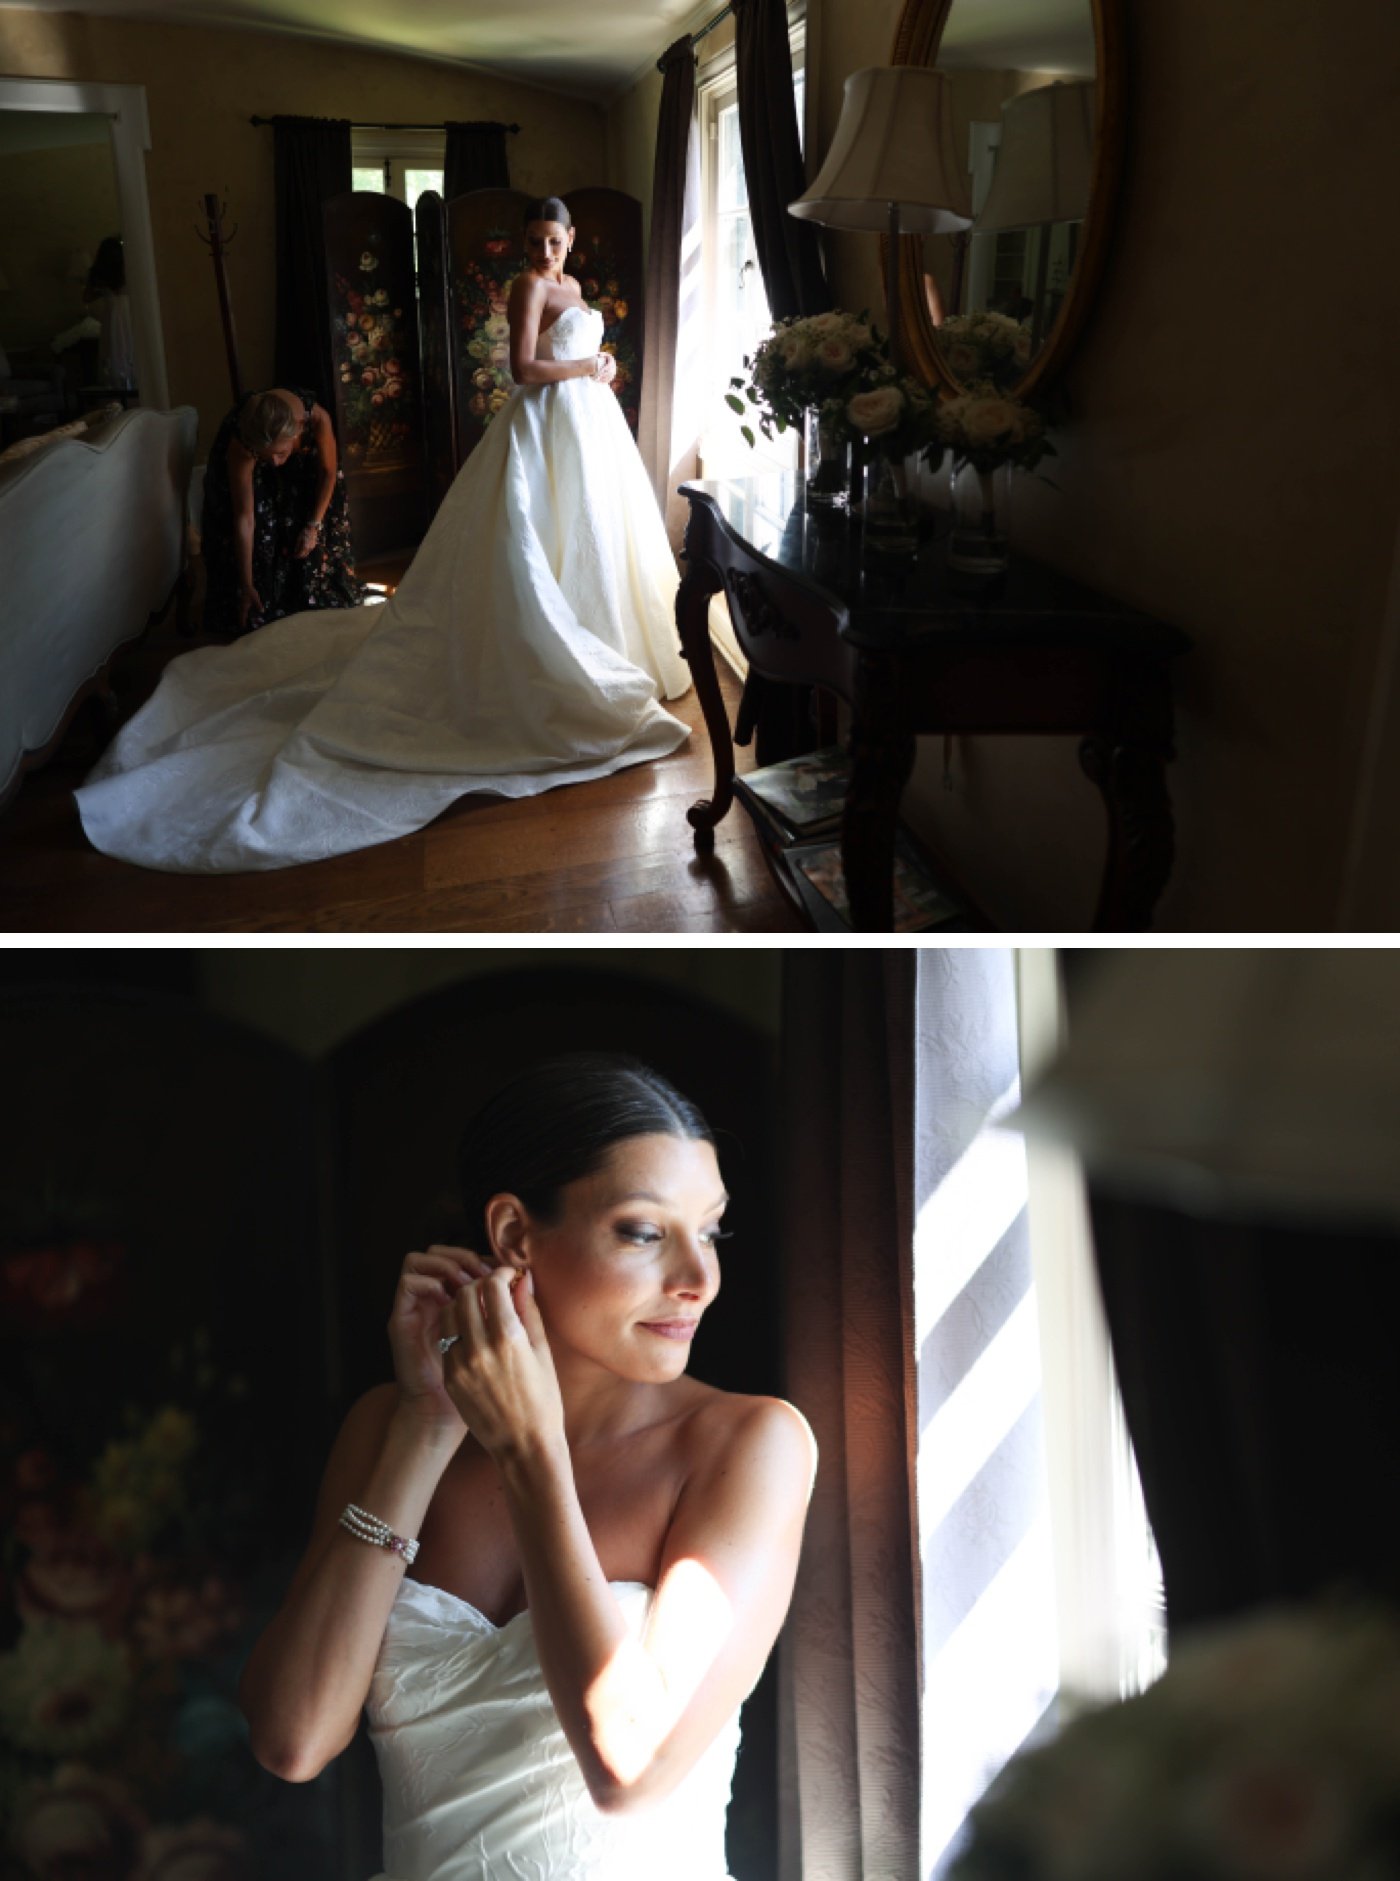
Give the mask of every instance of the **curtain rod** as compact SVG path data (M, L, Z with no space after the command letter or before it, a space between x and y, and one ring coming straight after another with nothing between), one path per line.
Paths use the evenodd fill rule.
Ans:
M403 123L381 124L357 123L352 124L352 129L359 130L420 131L442 131L446 128L444 123L430 124L407 124ZM253 115L248 122L255 126L261 126L273 124L278 121L275 117L266 117ZM518 133L521 127L514 123L495 126L513 133Z
M696 43L717 27L726 18L732 13L732 4L726 4L722 9L690 36L692 44ZM663 60L658 58L657 65L658 70L664 70Z

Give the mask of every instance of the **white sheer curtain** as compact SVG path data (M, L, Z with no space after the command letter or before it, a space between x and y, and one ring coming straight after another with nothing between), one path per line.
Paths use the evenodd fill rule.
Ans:
M1060 1143L1033 1136L1025 1141L1032 1257L1041 1332L1042 1388L1055 1568L1061 1683L1067 1701L1128 1697L1150 1683L1165 1665L1165 1616L1160 1576L1118 1390L1094 1262L1083 1171L1077 1156ZM1066 1037L1063 995L1055 953L1048 949L1020 949L1016 955L1021 1071L1026 1084L1033 1084L1059 1055Z
M1116 1387L1093 1262L1081 1172L1070 1152L1000 1125L1019 1105L1021 1084L1058 1053L1065 1024L1054 951L928 947L919 952L916 1117L915 1329L919 1406L918 1495L922 1606L921 1875L938 1881L959 1846L967 1814L1001 1766L1029 1740L1056 1727L1063 1705L1077 1698L1114 1698L1141 1688L1162 1666L1160 1587Z
M681 261L670 459L673 484L693 474L704 415L704 372L706 357L704 322L703 231L699 103L698 96L688 132L681 246Z
M990 1127L1018 1102L1020 1089L1014 959L1010 949L927 949L919 953L916 1130L915 1326L919 1400L918 1498L923 1612L921 1873L928 1878L944 1873L973 1802L1054 1705L1058 1684L1055 1583L1041 1395L1040 1340L1031 1260L1025 1154L1019 1136Z

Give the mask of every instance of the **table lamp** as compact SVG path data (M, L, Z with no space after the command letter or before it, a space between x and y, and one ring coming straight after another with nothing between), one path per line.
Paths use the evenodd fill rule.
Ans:
M805 196L788 205L789 214L840 229L887 231L886 292L892 359L903 369L898 293L899 235L903 233L950 233L970 226L968 179L954 149L942 74L932 69L907 66L865 67L846 78L841 115L825 160Z
M1002 135L992 180L985 202L971 226L974 234L1035 227L1041 228L1031 336L1032 349L1041 337L1049 250L1048 229L1053 223L1081 221L1087 213L1092 163L1095 86L1093 82L1059 82L1020 94L1002 105Z

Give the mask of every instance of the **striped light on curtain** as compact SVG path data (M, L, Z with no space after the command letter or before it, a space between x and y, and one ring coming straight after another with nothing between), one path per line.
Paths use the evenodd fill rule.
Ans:
M1055 1590L1042 1410L1039 1333L1029 1245L1025 1151L1020 1137L989 1127L1019 1102L1016 988L1011 950L923 949L918 954L914 1294L919 1410L917 1497L922 1580L921 1875L927 1881L945 1872L969 1810L993 1776L1054 1706L1059 1678Z

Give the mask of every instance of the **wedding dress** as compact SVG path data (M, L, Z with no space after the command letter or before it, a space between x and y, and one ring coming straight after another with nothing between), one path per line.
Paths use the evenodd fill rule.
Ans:
M365 1707L383 1784L385 1881L728 1881L723 1833L740 1733L737 1713L678 1786L653 1808L633 1814L603 1815L593 1803L548 1695L527 1610L499 1628L457 1595L405 1578L396 1594ZM633 1636L641 1635L653 1591L639 1582L610 1582Z
M523 797L669 754L690 734L656 699L678 697L690 684L674 629L676 567L646 472L613 391L589 378L515 387L457 477L395 595L386 604L291 615L226 646L195 650L171 662L151 700L125 725L76 796L83 827L97 849L160 870L214 873L284 867L387 841L423 826L468 791ZM538 337L537 359L575 359L598 351L603 315L574 305Z

